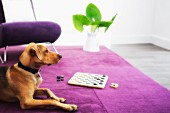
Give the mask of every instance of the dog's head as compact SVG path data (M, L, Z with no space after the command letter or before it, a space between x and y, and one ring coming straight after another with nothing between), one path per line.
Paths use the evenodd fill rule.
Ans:
M55 52L51 51L45 46L41 44L31 43L25 48L25 49L21 55L19 59L22 64L29 67L34 69L38 69L42 66L45 65L49 65L58 63L58 62L62 57L61 55Z

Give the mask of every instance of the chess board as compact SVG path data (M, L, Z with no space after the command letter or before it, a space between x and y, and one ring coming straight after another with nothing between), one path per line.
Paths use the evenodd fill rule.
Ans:
M109 76L100 74L96 74L86 73L78 72L76 73L72 76L68 82L68 84L82 86L97 88L104 88L108 79L108 77Z

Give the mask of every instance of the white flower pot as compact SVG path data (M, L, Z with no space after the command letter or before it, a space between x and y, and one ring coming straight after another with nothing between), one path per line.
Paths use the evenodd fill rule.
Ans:
M86 39L85 43L83 47L84 52L85 51L92 52L96 52L100 51L99 42L100 42L100 38L96 36L96 33L88 33Z

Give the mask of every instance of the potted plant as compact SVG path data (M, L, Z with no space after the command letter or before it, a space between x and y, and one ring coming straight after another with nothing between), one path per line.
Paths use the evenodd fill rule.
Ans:
M91 3L89 3L86 8L86 15L80 14L76 14L72 16L74 26L79 32L83 32L84 28L84 24L86 26L90 26L90 31L88 33L87 39L84 46L83 45L83 49L86 51L89 51L94 52L99 51L99 40L97 36L96 38L96 32L99 28L103 27L105 28L104 32L106 32L115 19L117 15L117 14L113 16L111 20L109 21L103 21L102 19L102 15L99 9L95 4Z

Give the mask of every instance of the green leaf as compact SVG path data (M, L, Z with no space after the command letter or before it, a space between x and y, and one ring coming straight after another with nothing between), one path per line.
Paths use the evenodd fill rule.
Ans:
M107 27L105 28L105 32L106 32L115 19L117 15L118 14L114 15L110 21L101 21L98 25L98 27Z
M117 14L113 16L111 20L113 22L117 16Z
M102 16L100 12L100 11L97 6L91 3L87 5L89 6L86 7L86 15L89 19L91 22L97 21L101 21Z
M94 21L96 22L91 22L90 25L99 25L100 23L100 21Z
M100 12L100 11L97 6L92 3L91 3L87 5L86 10L86 16L81 14L72 15L74 16L72 17L74 26L78 31L83 32L84 28L83 29L84 25L91 25L91 32L95 32L96 30L97 29L101 27L105 27L105 32L106 32L115 19L117 15L117 14L113 16L111 20L109 21L101 21L102 17L101 13Z
M109 25L106 27L104 32L106 32L115 19L117 15L118 14L115 15L112 17L110 25Z
M101 21L98 26L99 27L109 27L112 23L112 21Z
M75 15L73 15L73 22L74 26L78 31L83 32L84 28L83 30L83 25L89 25L90 23L90 22L86 16L79 14Z

